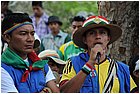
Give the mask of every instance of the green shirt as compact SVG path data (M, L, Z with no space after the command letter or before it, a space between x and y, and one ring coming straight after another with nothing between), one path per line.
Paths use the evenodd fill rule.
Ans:
M60 57L60 59L61 59L65 61L69 58L73 56L78 55L80 53L86 51L82 48L80 48L73 43L73 41L69 41L71 42L68 42L62 45L59 49L58 53Z

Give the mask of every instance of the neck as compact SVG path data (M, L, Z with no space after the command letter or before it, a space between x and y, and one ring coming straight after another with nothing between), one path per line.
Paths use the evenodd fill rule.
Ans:
M51 33L53 34L51 35L55 36L58 35L59 31L55 31Z
M27 58L27 54L25 53L21 53L18 51L12 48L9 48L13 51L18 55L24 60Z
M43 14L43 12L39 15L35 15L36 18L40 18Z

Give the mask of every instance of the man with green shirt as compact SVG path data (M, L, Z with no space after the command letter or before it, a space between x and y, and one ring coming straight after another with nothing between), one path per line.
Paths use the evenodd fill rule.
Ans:
M61 59L65 61L72 56L78 55L80 53L86 51L82 48L80 48L73 43L73 40L71 41L66 43L62 45L59 49L58 53ZM78 28L82 27L82 25L85 20L86 19L82 16L75 16L71 21L71 26L72 24L71 28L72 32L72 39L73 37L73 35Z

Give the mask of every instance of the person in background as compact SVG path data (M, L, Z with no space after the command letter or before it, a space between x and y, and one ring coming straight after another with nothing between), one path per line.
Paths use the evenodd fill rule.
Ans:
M59 83L63 68L66 63L67 62L63 62L65 61L61 60L59 56L55 50L51 50L47 49L49 50L45 50L39 53L38 57L39 57L43 60L49 60L48 63L48 64L53 72L55 77L56 77L55 83L56 81L57 85Z
M129 93L136 85L130 75L129 69L128 65L110 58L107 55L108 45L114 42L120 37L122 33L122 29L118 26L113 24L109 24L108 20L105 17L101 16L89 16L91 17L87 18L85 22L83 23L82 28L80 28L74 33L73 38L74 43L78 46L84 49L87 49L87 52L80 53L79 55L71 57L67 62L65 67L64 68L61 80L60 81L60 91L63 92L69 92L76 93L74 92L87 93L101 93L99 92L106 93L125 93L125 92Z
M3 18L12 13L12 11L8 8L9 2L10 1L1 1L1 14L3 15L0 15L4 17Z
M77 46L73 43L73 41L72 39L71 41L64 44L59 48L58 53L61 59L65 61L72 56L77 55L80 53L86 51L84 49ZM71 20L71 26L72 36L71 36L73 40L73 36L73 35L77 29L78 29L83 26L81 25L84 23L85 19L83 16L74 16Z
M35 38L34 39L34 34L35 32L32 24L32 20L29 18L28 14L24 13L13 13L7 16L6 16L2 22L2 34L4 39L8 44L8 46L6 50L2 53L1 58L1 65L2 69L1 76L2 81L1 82L1 89L2 93L32 93L47 92L45 87L49 87L50 88L52 92L59 92L59 88L58 88L53 80L55 78L50 68L47 63L49 61L45 60L41 60L36 54L33 49ZM44 75L44 71L45 73L47 75Z
M59 18L58 16L50 16L48 20L47 26L48 25L51 31L52 32L46 35L44 35L44 37L41 41L41 51L49 49L53 50L58 51L59 47L63 44L69 41L70 41L70 36L68 39L68 34L63 32L60 27L61 27L62 23Z
M10 1L1 1L1 22L2 22L4 18L8 15L12 13L12 11L8 8L9 2ZM7 45L6 40L5 42L2 36L1 39L1 53L3 53L3 52L7 47Z
M35 14L31 16L32 22L33 20L33 25L37 35L38 35L41 40L44 36L45 35L49 34L50 32L50 30L47 24L49 16L44 12L43 8L42 1L32 1L32 8L34 13Z
M133 88L131 91L131 93L139 93L139 60L137 55L132 61L131 63L134 64L129 68L134 68L129 70L133 71L132 72L131 76L132 76L137 86L138 87ZM135 68L132 67L133 65L134 67ZM136 60L137 60L137 61L136 62Z

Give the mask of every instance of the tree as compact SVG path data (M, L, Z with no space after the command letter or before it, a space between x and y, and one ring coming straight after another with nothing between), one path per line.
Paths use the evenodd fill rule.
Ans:
M111 45L111 49L110 52L113 58L123 61L130 62L132 58L133 58L137 55L139 55L139 1L98 1L98 4L99 14L108 18L110 22L111 23L119 25L122 29L123 30L121 38L119 39Z

